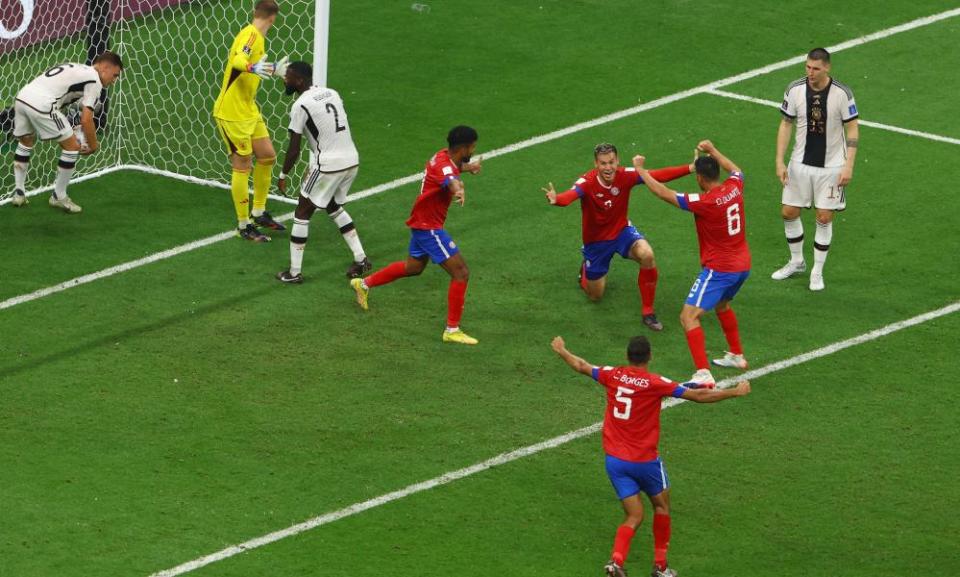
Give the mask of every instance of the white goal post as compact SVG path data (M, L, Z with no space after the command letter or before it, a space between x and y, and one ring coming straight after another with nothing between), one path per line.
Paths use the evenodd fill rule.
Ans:
M220 89L227 52L236 33L250 21L255 0L4 0L0 5L0 157L0 204L7 204L13 189L13 102L19 89L42 72L64 62L87 62L107 48L120 54L126 67L119 81L108 90L96 117L101 150L79 161L74 181L86 180L119 170L134 169L215 187L229 188L229 164L211 117L212 105ZM266 41L268 59L276 60L285 55L314 64L314 84L326 85L330 0L279 0L280 14ZM285 147L290 98L284 95L282 79L264 80L257 98L279 155ZM53 143L37 143L27 184L28 196L52 189L58 147Z

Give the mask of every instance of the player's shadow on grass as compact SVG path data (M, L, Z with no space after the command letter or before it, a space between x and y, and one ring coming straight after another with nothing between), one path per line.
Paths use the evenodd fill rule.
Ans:
M70 358L76 355L131 338L143 336L157 330L163 329L185 321L194 321L199 318L235 305L239 302L248 303L253 299L285 288L275 281L265 282L262 287L200 306L190 308L171 316L163 318L149 324L130 327L116 333L110 333L63 350L19 362L15 360L13 365L0 369L0 380L10 377L22 372L41 367L47 364Z

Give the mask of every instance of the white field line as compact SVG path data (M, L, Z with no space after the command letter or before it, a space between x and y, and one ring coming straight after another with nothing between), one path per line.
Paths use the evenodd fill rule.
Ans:
M514 152L643 112L700 94L788 67L805 61L806 55L800 55L749 71L677 93L575 125L484 153L483 157L488 159ZM187 248L174 253L178 249L191 246L193 242L152 256L119 265L67 281L58 285L7 300L0 304L0 310L39 298L38 293L51 294L77 285L79 279L90 278L84 282L108 277L162 259L153 257L169 253L166 259L194 248ZM832 52L841 51L928 25L960 15L960 8L955 8L850 40L828 48ZM416 173L348 196L348 200L357 200L421 180L422 173ZM224 187L223 183L174 173L140 165L129 165L130 168L161 174L204 185ZM214 237L199 240L197 248L211 244L230 237L226 232Z
M960 139L909 129L899 127L860 119L859 124L865 126L935 141L957 145L960 145ZM780 108L781 104L777 102L730 92L721 90L714 89L707 92L710 94L727 98L754 103L776 108Z
M547 440L502 454L476 464L361 502L349 506L223 549L151 575L150 577L175 577L236 555L333 522L473 475L570 442L598 432L602 427L602 421ZM813 360L828 356L848 348L869 342L898 331L956 312L960 309L960 300L949 305L905 320L892 323L878 329L746 372L738 377L725 379L717 383L718 388L730 388L742 379L755 379ZM663 401L662 407L666 409L686 402L682 399L670 398Z

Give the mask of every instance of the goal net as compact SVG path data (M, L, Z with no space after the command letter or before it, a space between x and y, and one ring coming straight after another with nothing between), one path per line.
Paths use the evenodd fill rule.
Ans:
M14 98L21 87L46 70L63 62L88 62L102 50L110 49L120 54L126 68L119 81L108 89L96 115L101 149L79 161L74 180L94 177L121 168L135 168L210 185L229 186L229 163L211 117L211 109L220 89L227 53L235 34L250 21L255 0L0 0L0 200L12 193L13 109ZM267 57L273 60L287 54L294 60L313 61L315 0L279 0L281 11L267 38ZM291 100L284 95L282 79L263 80L257 99L278 152L282 155ZM26 188L32 193L50 190L55 174L57 143L37 143ZM78 124L79 111L70 111L67 116Z

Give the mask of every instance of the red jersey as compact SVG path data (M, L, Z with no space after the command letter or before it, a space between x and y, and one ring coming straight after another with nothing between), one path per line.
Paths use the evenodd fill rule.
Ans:
M686 391L685 387L666 378L634 366L593 368L592 377L607 388L607 405L603 428L603 445L605 453L622 460L634 462L645 462L658 458L657 448L660 432L661 401L663 397L679 397Z
M694 213L699 244L701 266L720 272L743 272L751 269L751 257L745 231L745 219L743 201L743 174L734 171L726 181L703 194L678 194L677 199L681 208Z
M446 148L438 152L427 162L420 192L413 206L410 216L406 222L407 226L414 229L431 230L443 228L452 196L449 185L452 180L460 178L460 169L450 158Z
M643 181L633 167L618 167L611 185L607 185L602 182L597 169L592 170L579 178L572 187L581 201L582 219L582 232L583 244L616 239L625 226L631 225L627 215L631 189ZM651 175L659 181L667 182L688 174L690 170L686 165L651 171Z

